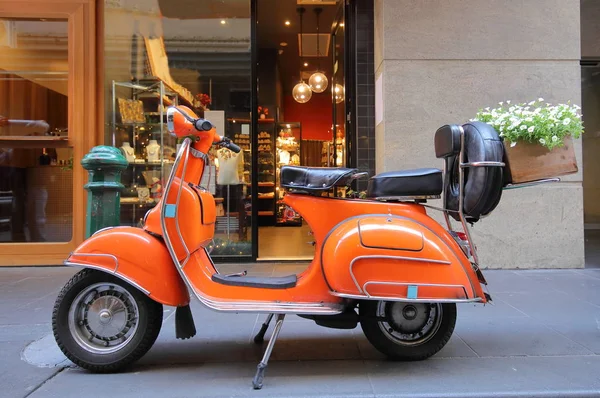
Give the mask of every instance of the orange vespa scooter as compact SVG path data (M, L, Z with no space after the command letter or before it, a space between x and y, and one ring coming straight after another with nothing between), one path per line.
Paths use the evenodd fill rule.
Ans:
M377 175L370 179L366 199L326 197L322 193L337 186L346 186L362 175L356 169L285 166L281 171L281 185L287 192L283 200L304 218L314 234L315 258L303 273L281 277L257 277L244 274L226 275L219 273L208 252L214 233L216 219L215 200L206 189L198 185L209 159L207 155L212 145L223 146L237 153L241 149L227 138L218 135L210 122L197 117L189 108L170 107L167 112L168 130L179 137L186 137L178 153L160 203L146 214L142 227L109 227L97 232L78 247L65 261L66 265L84 267L62 289L55 304L52 321L54 336L59 347L72 362L93 372L115 372L141 358L152 346L162 326L162 305L176 306L176 334L178 338L191 338L196 332L189 304L191 295L215 311L266 313L268 317L254 341L260 344L274 314L276 318L275 327L253 381L254 388L261 388L266 367L286 314L294 314L314 320L319 325L336 328L353 328L360 324L368 340L389 358L400 360L422 360L435 354L449 341L455 327L457 303L486 303L492 298L482 289L486 282L479 268L476 253L466 225L493 211L498 202L504 185L502 143L494 129L483 123L443 126L435 134L436 156L445 159L445 175L439 169L423 169ZM439 197L443 193L446 228L428 215L427 199ZM464 232L452 230L450 216L461 222Z

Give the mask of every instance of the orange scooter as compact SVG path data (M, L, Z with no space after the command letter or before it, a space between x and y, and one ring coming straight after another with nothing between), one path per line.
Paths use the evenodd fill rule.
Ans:
M179 137L186 137L177 155L160 203L146 214L142 227L109 227L97 232L78 247L65 261L66 265L84 267L62 289L54 306L52 324L56 342L65 355L77 365L94 372L115 372L141 358L152 346L162 326L162 305L176 306L176 334L178 338L191 338L196 332L189 304L191 295L215 311L264 313L269 314L254 342L261 343L274 314L276 318L275 327L253 381L254 389L261 388L266 367L286 314L294 314L314 320L319 326L354 329L359 323L369 341L384 354L396 360L422 360L435 354L448 342L454 330L458 303L486 303L492 299L483 289L486 282L478 266L477 255L466 224L490 213L497 204L505 184L502 144L495 130L483 123L443 126L435 134L436 156L445 159L445 175L439 169L423 169L377 175L370 179L366 199L329 197L322 194L338 186L346 186L363 175L355 169L285 166L281 171L281 186L287 191L283 201L304 218L315 236L315 258L303 273L281 277L257 277L244 274L225 275L218 272L207 251L215 234L216 210L214 198L206 189L198 185L209 159L207 154L213 144L238 152L240 148L225 137L220 136L209 121L197 117L189 108L170 107L167 112L168 130ZM428 216L427 200L442 195L447 228ZM453 231L450 216L461 222L464 232Z

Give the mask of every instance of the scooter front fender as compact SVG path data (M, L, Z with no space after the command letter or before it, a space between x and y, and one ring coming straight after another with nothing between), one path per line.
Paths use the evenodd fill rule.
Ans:
M67 259L65 265L86 267L105 271L126 281L146 294L155 301L170 306L184 306L189 304L190 296L187 287L178 272L162 240L153 236L139 228L127 227L114 227L99 231L81 244Z

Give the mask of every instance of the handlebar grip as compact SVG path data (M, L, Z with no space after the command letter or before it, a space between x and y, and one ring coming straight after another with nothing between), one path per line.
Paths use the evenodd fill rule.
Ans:
M241 148L237 145L232 142L229 142L227 145L228 148L232 151L236 153L239 153L241 150Z

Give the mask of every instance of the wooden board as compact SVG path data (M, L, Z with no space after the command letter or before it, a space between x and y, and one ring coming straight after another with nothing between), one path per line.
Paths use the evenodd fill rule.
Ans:
M520 183L534 181L546 178L551 178L574 173L578 171L577 163L571 137L567 137L562 147L556 148L551 151L539 144L524 142L519 142L515 147L510 147L510 142L505 142L505 150L507 159L508 167L510 171L512 183Z

